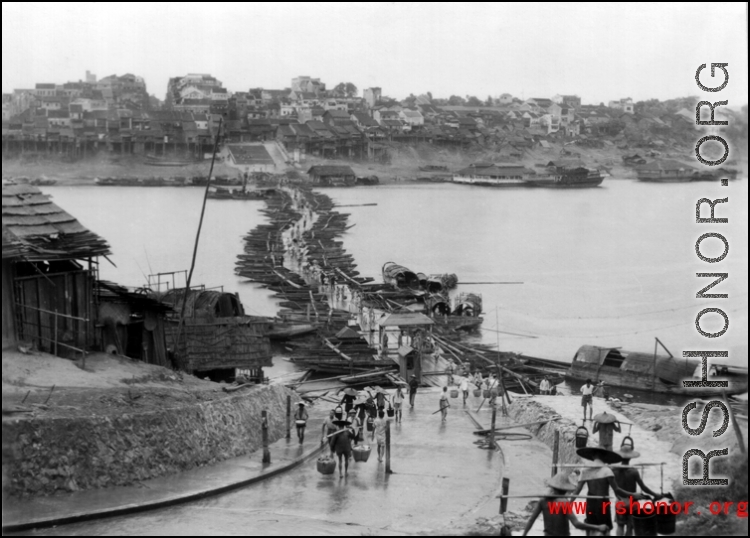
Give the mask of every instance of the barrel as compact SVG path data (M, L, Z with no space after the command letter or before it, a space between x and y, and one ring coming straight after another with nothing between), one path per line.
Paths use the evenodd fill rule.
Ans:
M674 501L674 498L671 493L667 493L663 499L659 501L655 501L657 505L656 525L658 534L667 535L675 533L676 521L676 515L672 513L669 509ZM661 505L662 502L666 503L666 506Z
M634 535L639 536L657 536L657 520L655 511L648 515L641 511L639 515L638 509L634 509L632 514L633 528Z
M450 392L451 399L452 398L458 398L459 392L459 391L455 389L451 389Z
M475 389L473 392L474 397L481 397L482 393L483 392L479 389Z
M323 456L317 460L317 471L324 475L329 475L334 473L336 468L336 462L334 458L327 456Z
M353 457L354 461L359 462L365 462L369 459L371 452L371 447L368 445L360 445L353 448L352 453L353 451Z
M575 435L575 446L577 449L586 447L589 434L588 430L585 426L581 426L576 429Z

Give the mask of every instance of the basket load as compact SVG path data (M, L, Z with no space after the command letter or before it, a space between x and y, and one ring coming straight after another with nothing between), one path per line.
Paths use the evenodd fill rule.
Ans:
M368 445L360 445L353 447L352 451L353 455L354 462L365 462L369 459L371 452L371 447Z
M334 458L330 456L323 456L317 459L317 471L324 475L329 475L334 473L336 469L336 462Z

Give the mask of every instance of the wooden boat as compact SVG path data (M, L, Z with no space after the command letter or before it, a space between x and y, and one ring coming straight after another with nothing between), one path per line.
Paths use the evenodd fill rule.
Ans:
M417 274L408 269L393 262L386 262L382 268L382 273L384 282L391 285L396 288L418 290L420 286L420 282Z
M419 166L419 170L422 171L430 172L434 171L437 172L446 172L448 171L448 167L443 165L425 165L423 166Z
M736 180L739 170L727 168L728 169L719 169L717 170L700 172L696 175L692 177L691 181L716 181L722 179L726 179L731 181Z
M566 373L567 378L582 381L590 379L595 383L602 381L611 386L654 392L695 396L720 396L724 390L728 394L737 394L747 391L747 369L715 363L711 364L709 377L718 380L729 380L729 386L725 388L705 387L685 388L682 384L682 380L698 380L702 370L702 363L700 359L687 358L685 359L646 353L630 352L617 348L607 348L584 345L577 352L570 367Z
M504 163L499 164L480 162L472 165L456 173L453 177L453 182L478 186L490 186L494 187L509 186L527 186L524 179L529 174L529 170L518 164Z
M452 313L454 316L477 317L482 313L482 295L471 293L459 293L454 300L454 305Z
M555 188L586 188L597 187L603 182L604 176L597 170L592 170L582 167L573 168L557 167L549 167L547 174L536 176L529 176L524 180L527 185L532 187Z
M688 182L696 180L701 177L701 172L695 168L674 160L667 159L659 161L655 161L636 167L637 175L637 180L645 182L669 183L682 182Z
M274 196L277 192L277 190L272 188L268 189L249 190L233 189L229 189L221 187L212 187L208 193L208 198L213 199L236 200L262 200Z

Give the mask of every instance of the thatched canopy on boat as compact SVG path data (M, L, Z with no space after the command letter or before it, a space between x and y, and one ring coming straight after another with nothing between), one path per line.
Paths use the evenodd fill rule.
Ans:
M418 326L423 326L432 325L436 322L427 316L421 313L391 313L378 320L378 325L382 327L395 327Z
M690 378L701 361L694 359L677 359L672 357L650 353L631 352L617 348L612 348L584 345L576 353L574 362L586 363L595 366L607 366L619 368L624 373L628 373L654 376L667 384L676 384L686 378Z
M454 299L454 305L453 314L460 316L479 316L482 311L482 299L481 295L472 293L461 293Z
M442 282L439 277L429 276L422 273L418 273L417 276L419 280L421 288L428 292L433 293L437 293L442 292L444 287Z
M438 294L434 294L429 296L425 298L425 304L428 309L432 314L437 315L446 315L450 314L450 306L447 300L444 296Z
M394 263L395 262L386 262L382 268L382 273L384 282L392 285L398 288L405 288L417 290L420 286L420 281L418 275L407 268Z
M160 298L161 302L170 305L176 313L182 313L183 303L186 302L184 313L185 318L223 318L244 316L244 309L237 295L214 290L190 290L187 294L187 301L184 289L172 289L163 294Z

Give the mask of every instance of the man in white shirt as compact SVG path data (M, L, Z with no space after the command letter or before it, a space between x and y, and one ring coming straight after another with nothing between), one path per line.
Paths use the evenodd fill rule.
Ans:
M586 383L581 387L582 399L581 404L583 408L583 417L584 423L586 420L586 409L588 405L589 411L589 420L592 420L593 410L593 392L595 387L593 385L591 379L587 379Z
M539 387L540 393L540 394L544 395L549 394L550 388L550 384L547 377L545 376L540 383Z

